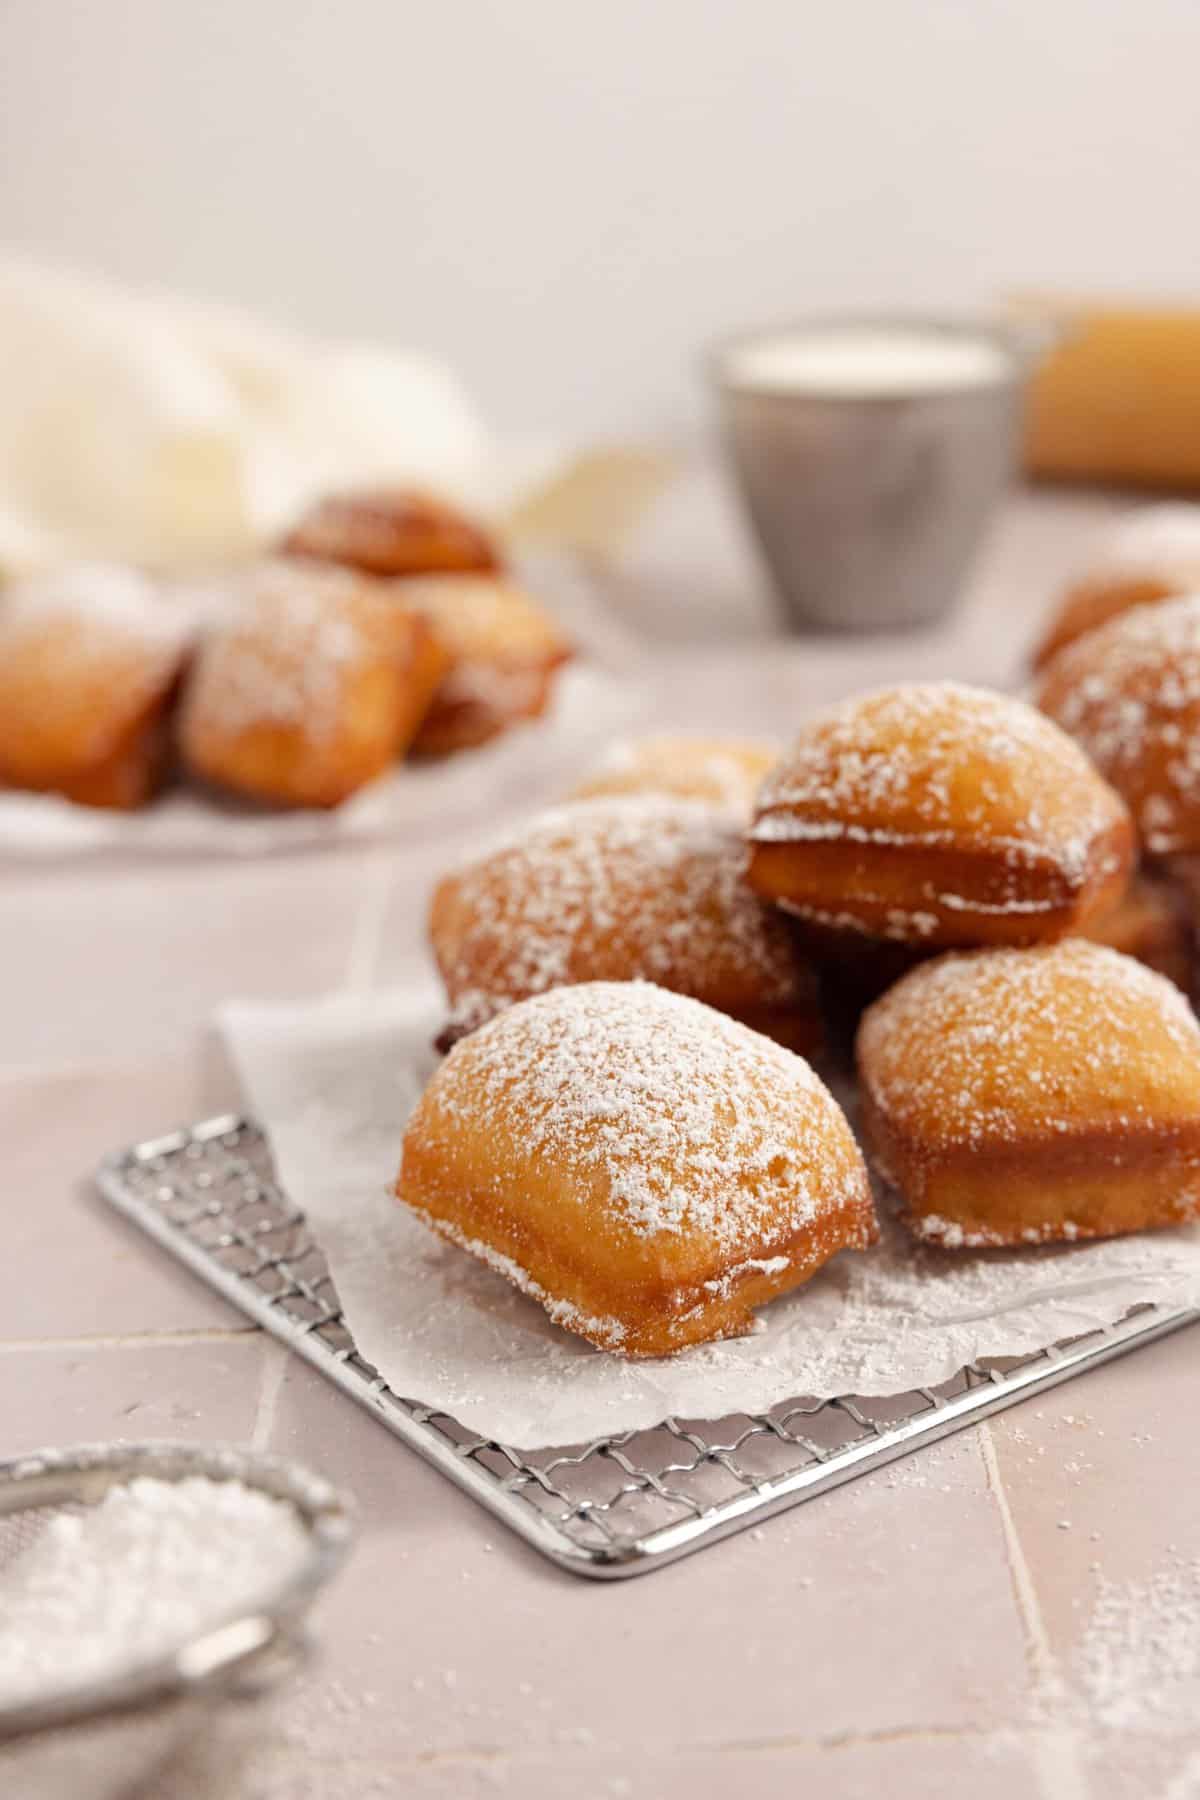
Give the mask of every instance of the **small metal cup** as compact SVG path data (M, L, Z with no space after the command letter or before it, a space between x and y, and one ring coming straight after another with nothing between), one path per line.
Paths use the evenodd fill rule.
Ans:
M1033 327L899 316L820 319L741 336L718 347L711 364L721 408L723 437L737 483L790 627L877 632L929 625L945 616L959 595L966 571L1015 468L1024 383L1043 341ZM737 352L756 342L846 327L930 333L992 344L1004 352L994 380L877 395L757 386L737 369Z

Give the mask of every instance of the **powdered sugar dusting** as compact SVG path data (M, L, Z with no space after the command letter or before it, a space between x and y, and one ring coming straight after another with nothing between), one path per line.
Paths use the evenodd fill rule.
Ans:
M338 570L276 562L262 565L229 584L223 620L202 648L187 700L187 711L199 713L222 730L233 732L264 723L298 724L318 738L338 729L340 702L347 670L379 653L363 610L373 603L361 580Z
M0 639L6 655L20 655L21 645L42 639L48 632L62 631L71 660L78 665L92 657L110 659L115 647L139 652L155 665L174 665L193 630L191 613L179 602L165 595L155 582L136 568L120 564L79 563L32 575L3 589L0 595Z
M1151 1575L1150 1580L1125 1586L1102 1581L1089 1624L1071 1665L1071 1686L1091 1726L1117 1733L1182 1730L1193 1732L1200 1712L1200 1561L1174 1556Z
M1121 822L1122 807L1074 743L1033 708L1000 693L943 682L887 688L848 700L814 718L763 785L751 837L754 842L833 840L901 846L981 845L1000 850L1013 872L1051 864L1069 887L1081 887L1090 873L1098 839Z
M249 1610L300 1567L307 1551L304 1530L291 1506L236 1481L194 1476L175 1482L143 1476L111 1489L99 1502L79 1512L59 1511L26 1550L5 1564L0 1584L0 1702L9 1704L74 1685L167 1654L240 1609Z
M439 1233L501 1275L521 1291L539 1302L555 1323L592 1341L618 1347L627 1335L625 1323L613 1317L586 1315L568 1301L551 1296L522 1266L490 1245L463 1232L452 1221L442 1217L438 1222Z
M810 975L797 958L786 926L745 886L745 854L739 822L701 802L654 795L625 795L576 802L539 815L444 883L435 900L432 924L434 946L459 1028L471 1028L518 999L576 980L643 978L682 992L764 1006L811 1004Z
M566 658L570 646L555 620L521 587L508 579L475 574L441 574L403 578L385 585L402 603L424 615L456 659L477 659L517 670L532 664L542 669Z
M778 759L778 748L765 742L680 735L617 740L608 747L593 770L574 791L577 798L620 793L660 793L704 801L745 817L751 810L759 785Z
M1034 1133L1062 1135L1103 1125L1126 1128L1171 1117L1200 1118L1200 1028L1180 991L1164 977L1108 947L1078 939L1036 950L997 950L940 958L909 973L867 1012L859 1032L859 1067L876 1106L900 1129L937 1130L940 1142L977 1147ZM940 1221L924 1221L928 1235L950 1243Z
M507 1012L458 1045L433 1083L438 1105L471 1132L488 1132L498 1119L518 1120L522 1154L533 1166L548 1160L568 1178L601 1175L613 1217L634 1237L651 1239L699 1232L728 1255L785 1240L798 1229L865 1197L865 1172L849 1127L832 1097L806 1062L763 1037L692 1000L641 982L603 982L553 990Z
M1200 593L1134 608L1065 647L1049 664L1038 687L1038 702L1084 749L1133 808L1146 848L1157 854L1200 847Z

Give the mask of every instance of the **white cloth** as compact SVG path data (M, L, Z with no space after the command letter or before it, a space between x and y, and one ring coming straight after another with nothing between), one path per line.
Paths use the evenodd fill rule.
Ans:
M539 447L498 450L454 371L428 355L362 344L322 342L225 308L132 290L9 255L0 260L0 575L69 556L110 556L159 561L202 561L252 550L281 531L311 499L333 487L389 479L419 481L487 511L510 501L555 462Z

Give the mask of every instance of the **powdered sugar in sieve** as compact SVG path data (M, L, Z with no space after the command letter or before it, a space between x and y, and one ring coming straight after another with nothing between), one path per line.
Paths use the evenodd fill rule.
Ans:
M305 1605L342 1555L350 1534L344 1503L328 1484L289 1464L235 1450L199 1450L177 1445L121 1446L43 1453L0 1466L0 1738L206 1687L214 1690L295 1630Z

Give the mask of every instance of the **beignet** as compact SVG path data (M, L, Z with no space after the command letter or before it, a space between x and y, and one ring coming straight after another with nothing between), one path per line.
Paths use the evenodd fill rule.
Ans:
M762 786L750 835L749 881L759 893L814 924L928 946L1027 943L1064 937L1113 904L1129 879L1135 847L1127 809L1070 740L1024 703L1000 694L946 682L888 688L843 702L813 719Z
M1036 689L1037 704L1077 740L1130 806L1146 849L1156 855L1200 850L1200 596L1187 596L1138 607L1070 644L1044 668Z
M214 622L199 650L181 711L180 738L184 758L193 774L233 792L280 806L333 807L383 772L412 741L444 666L423 620L348 572L278 562L259 567L234 584L224 618Z
M1039 669L1068 644L1120 614L1161 599L1200 590L1200 506L1176 503L1142 508L1124 520L1101 543L1090 568L1067 591L1032 655L1034 669Z
M1029 951L1003 950L942 957L913 970L868 1010L859 1029L857 1053L866 1141L878 1167L899 1193L913 1232L945 1246L1012 1245L1108 1236L1183 1222L1200 1213L1200 1030L1182 994L1167 979L1107 947L1078 939Z
M191 625L181 612L141 572L125 566L83 564L28 578L6 590L0 600L0 782L16 787L60 794L78 803L103 808L134 809L152 798L169 761L168 719L188 649Z
M446 671L412 748L420 755L442 755L483 744L520 722L542 716L550 699L557 670L571 656L571 646L555 622L523 589L510 581L484 577L448 575L393 584L389 591L426 620L446 660Z
M453 507L425 492L405 488L380 488L331 495L314 505L283 540L281 554L333 562L367 574L383 577L417 575L447 571L493 571L501 565L497 549L485 532Z
M873 1205L861 1155L841 1110L805 1061L721 1014L650 984L623 982L562 988L516 1005L455 1046L418 1103L405 1134L396 1195L440 1235L482 1259L542 1304L555 1322L600 1347L631 1356L655 1356L750 1330L755 1307L805 1281L838 1250L865 1247L875 1236Z
M682 736L654 736L611 744L592 771L572 790L571 799L630 793L656 793L703 801L748 816L762 780L779 759L779 747L752 740Z
M1190 897L1187 878L1144 869L1136 875L1125 894L1112 909L1096 919L1080 934L1132 957L1171 979L1183 992L1191 994L1194 979L1195 933L1194 928L1195 900ZM1190 892L1200 898L1200 882ZM1180 858L1180 864L1193 860Z
M704 1001L796 1049L812 1049L821 1039L814 973L798 956L788 925L745 886L740 822L699 802L634 795L578 802L547 811L522 826L485 855L443 878L433 893L429 924L432 947L451 1005L447 1042L513 1003L550 988L587 981L644 979Z

